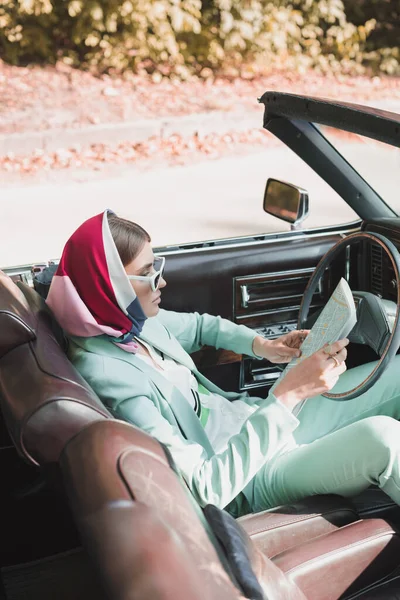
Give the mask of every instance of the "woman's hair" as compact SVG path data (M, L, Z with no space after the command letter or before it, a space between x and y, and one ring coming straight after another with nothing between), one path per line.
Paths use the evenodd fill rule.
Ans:
M109 213L107 216L110 229L112 236L123 265L125 267L135 259L142 249L146 241L150 243L151 239L149 235L142 227L135 223L117 216Z

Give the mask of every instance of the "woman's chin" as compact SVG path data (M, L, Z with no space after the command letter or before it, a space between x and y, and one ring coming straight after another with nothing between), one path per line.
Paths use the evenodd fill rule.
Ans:
M149 318L156 316L159 312L160 308L158 304L153 304L149 309L145 311L146 313L146 317Z

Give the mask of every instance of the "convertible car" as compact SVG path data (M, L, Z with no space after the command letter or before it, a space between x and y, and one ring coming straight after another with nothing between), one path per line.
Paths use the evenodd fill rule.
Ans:
M0 599L129 600L227 599L316 600L399 598L400 594L400 508L373 486L359 497L319 496L236 519L212 506L198 507L177 470L167 448L132 425L114 419L66 357L66 338L44 303L55 264L17 265L0 265L0 398L1 402L0 445L1 471ZM206 312L249 326L270 339L293 329L311 326L342 277L351 286L357 313L357 323L350 335L348 365L371 365L353 390L333 389L330 395L338 402L353 400L375 384L399 349L400 218L397 213L398 189L393 179L400 171L400 116L372 108L268 91L259 100L265 107L264 126L315 172L330 192L318 198L309 191L307 181L291 181L292 171L288 165L285 180L270 176L259 208L290 225L290 231L268 233L155 248L167 258L166 277L170 285L163 292L164 309ZM194 357L198 367L212 380L226 389L247 391L251 395L265 395L281 373L281 366L205 346ZM317 204L324 213L336 213L336 200L356 214L351 222L307 228Z

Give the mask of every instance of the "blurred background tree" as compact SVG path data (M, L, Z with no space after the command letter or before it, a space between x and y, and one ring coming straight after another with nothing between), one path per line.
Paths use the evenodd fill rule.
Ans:
M284 68L302 71L312 67L325 72L360 73L368 69L374 73L400 74L399 36L400 32L400 5L390 0L216 0L0 0L0 58L13 64L64 62L72 66L90 69L95 72L148 72L156 78L165 75L184 79L196 74L206 77L218 72L233 77Z
M356 25L362 23L364 19L375 19L375 25L369 36L364 49L364 60L365 64L369 64L375 69L380 69L388 73L399 74L400 52L400 2L391 0L356 0L345 0L345 9L350 20Z

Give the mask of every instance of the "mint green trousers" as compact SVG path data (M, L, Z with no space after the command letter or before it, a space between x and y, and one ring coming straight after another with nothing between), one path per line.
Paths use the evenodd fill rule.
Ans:
M299 425L289 442L275 454L265 467L260 470L252 481L252 511L259 511L279 505L295 501L310 495L333 493L347 497L357 495L372 484L378 485L400 506L400 357L396 356L378 382L366 393L351 401L336 401L320 396L309 399L303 404L298 412ZM349 390L363 380L372 367L370 363L345 372L333 391Z

